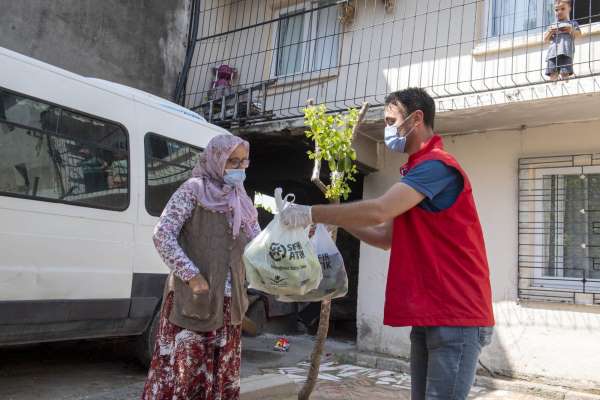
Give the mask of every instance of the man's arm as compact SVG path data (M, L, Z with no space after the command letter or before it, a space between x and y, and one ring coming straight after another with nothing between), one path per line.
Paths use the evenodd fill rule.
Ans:
M392 238L393 220L390 220L385 223L380 225L368 227L342 227L348 232L358 239L372 246L380 248L384 250L388 250L391 248Z
M383 195L378 198L343 204L327 205L318 205L312 206L312 221L315 223L323 223L351 228L358 227L371 227L382 224L409 210L421 202L425 196L406 184L400 182L395 184Z

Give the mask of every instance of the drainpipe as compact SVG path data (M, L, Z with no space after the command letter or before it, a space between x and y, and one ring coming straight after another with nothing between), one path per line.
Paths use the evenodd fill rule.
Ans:
M188 41L186 51L186 55L182 71L179 75L173 97L174 102L183 106L184 100L184 96L189 70L194 53L197 36L200 17L200 6L201 0L192 0L190 17L190 21L188 33Z

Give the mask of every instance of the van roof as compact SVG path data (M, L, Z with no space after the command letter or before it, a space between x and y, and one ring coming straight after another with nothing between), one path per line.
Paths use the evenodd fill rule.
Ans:
M112 93L119 96L126 97L140 103L153 107L157 107L166 112L179 116L183 116L202 124L208 124L220 130L224 133L229 133L227 130L209 123L199 114L177 104L173 102L144 91L114 82L91 77L86 77L52 65L0 46L0 54L19 61L24 62L81 82Z
M114 82L96 78L86 77L79 77L97 87L106 89L128 97L132 97L137 101L162 108L171 112L179 113L206 123L206 119L197 113L170 101L147 92L131 87Z

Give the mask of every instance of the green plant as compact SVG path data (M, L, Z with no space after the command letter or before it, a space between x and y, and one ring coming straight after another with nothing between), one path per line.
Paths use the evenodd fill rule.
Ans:
M359 120L359 111L355 109L349 109L347 114L328 114L325 105L309 106L304 109L304 123L310 129L305 132L307 137L315 142L315 151L308 151L309 158L318 161L326 161L331 172L329 185L326 185L325 197L330 200L342 199L346 200L351 191L349 182L354 181L358 171L354 162L357 158L356 153L352 146L353 132Z

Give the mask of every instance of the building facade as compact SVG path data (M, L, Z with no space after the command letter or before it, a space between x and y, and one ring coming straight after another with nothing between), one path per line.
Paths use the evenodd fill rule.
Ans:
M485 236L489 259L497 327L493 344L485 349L481 362L493 371L509 376L526 377L584 387L599 387L600 360L592 355L600 353L600 107L600 3L589 0L574 0L571 18L578 21L583 36L576 41L572 79L549 82L545 73L548 44L543 42L543 34L554 22L553 0L371 0L337 1L254 0L238 1L213 0L204 2L197 41L182 103L247 137L303 137L302 109L310 98L336 112L368 102L371 108L356 144L361 165L370 173L364 177L363 198L378 196L400 178L398 171L405 159L384 149L382 101L389 92L412 86L425 87L437 104L436 130L444 136L447 149L456 156L471 178ZM383 326L383 306L389 253L361 243L357 301L357 344L361 350L409 357L409 330Z

